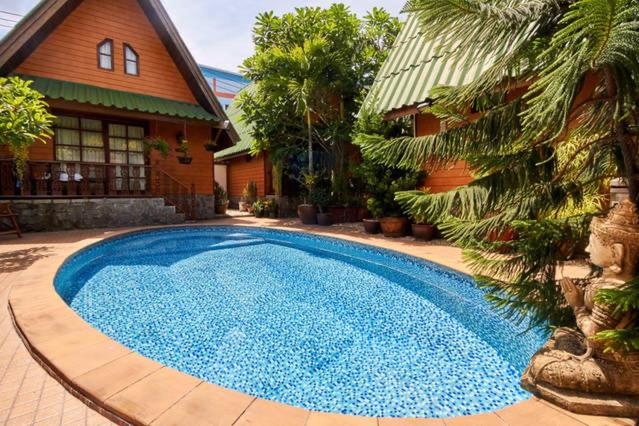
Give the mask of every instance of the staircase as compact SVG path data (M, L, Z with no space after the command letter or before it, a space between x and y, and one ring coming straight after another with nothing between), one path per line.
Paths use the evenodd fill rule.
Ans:
M155 173L155 183L153 191L155 196L163 198L166 205L174 207L176 212L183 215L186 220L197 220L196 207L196 198L194 184L189 187L182 183L166 172L156 168Z

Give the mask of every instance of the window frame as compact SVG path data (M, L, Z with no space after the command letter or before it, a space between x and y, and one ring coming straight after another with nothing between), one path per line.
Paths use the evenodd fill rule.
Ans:
M59 110L52 111L56 116L73 117L78 119L79 128L73 128L54 125L53 128L54 133L52 138L53 146L54 161L68 163L83 163L95 165L145 166L150 165L150 159L144 152L144 164L129 164L128 133L128 126L142 127L144 131L143 139L149 137L149 129L148 122L132 120L121 119L117 117L107 117L99 115L85 114L80 112ZM104 152L104 162L89 162L83 160L83 148L85 148L83 144L81 119L99 120L102 124L102 136ZM110 154L111 150L109 140L109 124L123 125L127 127L127 163L110 163ZM72 130L76 130L80 132L79 145L58 144L57 128ZM57 151L57 146L62 146L67 147L72 146L80 149L80 160L62 160L58 158ZM125 152L122 150L113 150L117 152ZM90 146L86 146L86 148L93 148Z
M123 60L124 58L123 66L124 74L132 76L140 76L140 56L134 48L130 44L125 42L123 45ZM134 61L127 59L127 49L129 49L135 56L136 73L129 73L127 70L127 63Z
M107 38L97 44L96 53L97 51L97 63L98 69L109 71L115 71L115 59L114 44L113 39ZM110 52L111 64L110 68L103 67L101 63L101 59L102 55L106 56L107 55L100 52L101 47L106 44L109 44L111 53Z

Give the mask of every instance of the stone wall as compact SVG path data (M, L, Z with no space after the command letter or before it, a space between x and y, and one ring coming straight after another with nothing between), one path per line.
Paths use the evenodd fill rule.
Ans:
M23 231L47 231L77 229L106 228L130 226L159 225L183 223L185 218L183 214L177 213L174 206L167 206L162 198L106 198L104 199L61 199L0 201L4 203L9 203L13 212L17 214L19 223Z
M207 195L197 194L195 198L195 204L196 216L198 220L207 219L211 219L215 217L215 200L213 195Z

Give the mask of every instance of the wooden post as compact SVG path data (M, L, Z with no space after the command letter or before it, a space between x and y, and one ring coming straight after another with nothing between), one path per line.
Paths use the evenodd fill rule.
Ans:
M197 219L196 206L196 201L195 184L191 183L191 203L192 219Z

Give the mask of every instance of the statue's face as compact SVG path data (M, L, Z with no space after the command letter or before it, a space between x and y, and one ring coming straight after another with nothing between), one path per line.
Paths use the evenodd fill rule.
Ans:
M590 255L591 262L595 265L604 268L612 266L615 262L614 261L614 257L613 248L604 244L595 232L591 232L589 243L586 250Z

